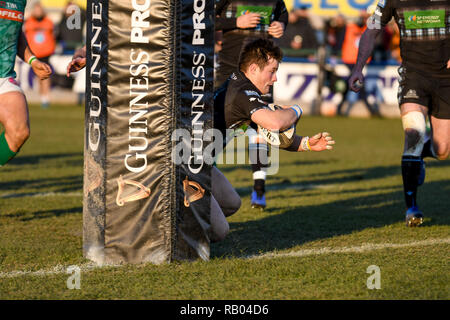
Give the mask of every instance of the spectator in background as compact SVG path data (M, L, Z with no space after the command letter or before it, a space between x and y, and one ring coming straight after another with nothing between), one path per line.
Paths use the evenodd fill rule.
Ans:
M280 39L279 46L283 48L287 48L295 50L307 49L311 49L315 50L318 46L318 41L316 37L316 32L313 27L310 21L309 13L306 7L302 7L297 9L293 9L289 14L289 23L282 38ZM290 51L288 49L287 53L288 55Z
M393 19L391 22L387 24L384 30L389 30L391 34L390 40L389 44L390 58L395 60L397 63L401 64L402 61L400 53L400 32L398 26Z
M238 67L238 62L241 50L247 43L258 38L274 38L278 39L283 36L288 20L288 13L285 4L283 0L248 0L244 1L230 0L218 0L216 4L215 12L216 16L216 20L215 27L216 31L222 30L222 48L219 54L219 66L217 72L217 80L215 84L215 88L219 88Z
M84 45L83 32L83 28L86 21L86 12L78 6L71 1L68 1L65 7L59 24L56 31L57 35L56 39L61 46L62 46L63 54L73 55L76 49ZM72 15L78 13L79 13L79 20L73 19ZM80 24L78 25L73 22L77 22Z
M307 7L305 7L303 12L307 16L309 23L311 26L315 34L315 38L317 42L317 46L320 46L325 44L325 22L323 18L323 17L313 13L312 11L307 9Z
M32 7L31 16L24 22L24 32L30 48L39 60L49 65L49 58L54 52L55 48L54 25L50 18L48 18L44 9L40 2L36 2ZM39 79L39 88L41 100L41 106L44 108L48 108L50 101L49 95L50 95L51 80L48 78L46 79Z
M372 60L373 62L384 63L390 59L391 58L390 51L390 45L393 35L394 32L392 28L385 28L382 33L382 36L377 38L375 43L374 50L372 56Z
M331 18L326 24L326 43L329 49L331 56L336 57L340 57L343 43L345 38L346 28L346 20L344 16L339 14L335 17Z
M360 39L367 27L366 22L370 15L366 11L362 11L356 22L351 22L346 25L346 29L344 41L342 47L342 60L349 70L351 72L356 63ZM353 106L358 100L362 100L372 116L380 116L379 108L376 102L374 104L370 104L368 100L368 94L364 87L357 93L349 90L348 85L342 101L338 106L337 113L342 116L342 108L345 101L349 102L346 110L345 115L348 116Z

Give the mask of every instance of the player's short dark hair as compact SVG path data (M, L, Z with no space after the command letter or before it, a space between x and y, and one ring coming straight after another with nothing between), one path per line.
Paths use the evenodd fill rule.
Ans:
M281 49L277 46L276 46L272 40L266 39L261 38L248 43L244 48L240 56L239 65L239 70L243 72L246 71L251 64L256 63L261 70L267 65L270 58L272 58L280 62L281 62L283 55Z

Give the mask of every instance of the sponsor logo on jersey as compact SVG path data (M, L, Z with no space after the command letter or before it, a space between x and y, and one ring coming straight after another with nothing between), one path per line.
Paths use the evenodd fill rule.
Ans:
M404 97L406 99L411 98L418 99L419 97L416 92L416 90L410 89Z
M23 22L24 17L23 13L19 11L11 10L3 8L0 8L0 19L13 20L11 21Z
M259 103L266 104L264 101L259 98L255 98L253 97L248 100L251 102L258 101Z
M14 9L18 9L18 5L14 3L4 1L0 1L0 8Z
M405 24L406 29L415 29L436 28L445 28L445 17L446 15L445 10L437 9L439 10L429 10L407 11L404 12Z
M250 90L246 90L244 91L247 96L255 96L260 97L260 96L256 91Z

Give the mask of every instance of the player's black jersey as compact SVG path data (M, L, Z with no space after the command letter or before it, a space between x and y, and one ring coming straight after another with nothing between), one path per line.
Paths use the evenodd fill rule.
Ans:
M382 26L385 26L393 16L400 30L400 47L403 64L407 69L411 69L441 77L450 77L450 69L446 68L447 62L450 58L450 0L379 0L376 10L373 17L378 18Z
M251 115L256 111L263 108L268 108L267 104L261 98L261 93L243 73L239 72L235 72L231 76L228 82L228 86L225 99L225 109L224 107L226 127L230 129L235 129L245 124L255 127L254 123L251 120Z

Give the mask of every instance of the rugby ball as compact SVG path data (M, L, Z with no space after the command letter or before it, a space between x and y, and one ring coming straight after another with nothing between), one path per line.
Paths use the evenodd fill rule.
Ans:
M282 131L273 131L258 125L258 132L264 139L268 143L274 146L284 149L288 147L293 143L295 135L296 129L296 123L289 128ZM268 107L274 111L278 109L282 109L283 108L277 105L269 104Z

